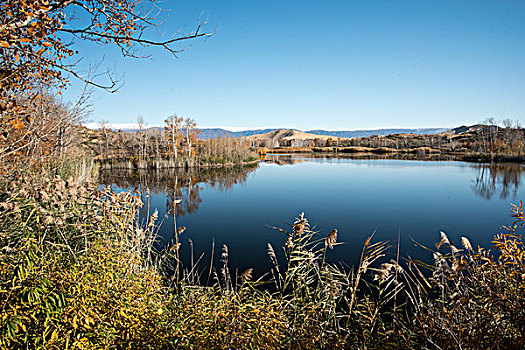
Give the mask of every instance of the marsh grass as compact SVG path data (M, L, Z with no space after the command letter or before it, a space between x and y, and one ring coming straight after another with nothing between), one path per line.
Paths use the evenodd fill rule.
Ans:
M184 228L177 225L173 242L161 252L154 249L159 227L167 218L159 218L156 211L145 220L139 220L139 210L144 204L137 192L114 193L110 188L99 188L86 177L64 179L55 172L51 175L22 175L3 180L0 208L1 227L0 238L0 348L82 349L101 348L134 349L255 349L420 348L457 349L492 348L497 349L520 348L524 346L525 319L524 304L525 287L524 246L519 231L525 222L522 205L513 207L515 222L495 238L493 251L477 248L465 237L458 245L442 233L435 248L424 247L434 259L433 263L402 258L398 245L373 241L373 235L364 241L358 266L352 267L330 263L330 254L340 246L337 228L325 234L312 228L303 212L286 227L274 228L283 233L282 246L266 246L272 267L266 275L254 280L251 269L240 271L230 269L228 246L221 247L217 269L213 242L210 256L195 254L190 241L190 263L184 266L179 258L180 240L184 239Z

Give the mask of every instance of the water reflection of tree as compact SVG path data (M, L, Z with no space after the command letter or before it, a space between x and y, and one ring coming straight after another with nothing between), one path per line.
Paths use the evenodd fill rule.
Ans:
M506 199L510 196L515 197L521 183L521 178L525 171L525 167L515 164L493 164L489 165L482 165L478 167L477 174L472 187L475 193L479 196L490 200L494 195L498 195L502 199Z
M314 159L329 162L345 159L360 160L406 160L429 161L448 161L456 159L453 155L437 154L400 153L390 153L378 154L372 153L361 152L357 153L310 153L284 154L269 154L264 157L264 162L280 165L292 165L308 161L310 159Z
M104 184L117 186L126 189L137 189L147 201L148 192L154 194L163 194L167 197L166 204L166 208L167 212L172 212L175 198L183 201L176 206L177 212L177 216L194 213L202 202L201 196L201 192L203 188L202 184L206 184L221 191L227 191L235 185L244 183L247 179L249 173L253 172L257 168L257 164L252 166L221 168L214 168L196 169L198 168L180 169L144 170L112 170L102 171L100 175L100 182Z
M271 155L267 155L263 158L266 163L268 163L280 165L291 165L301 163L307 161L307 159L312 158L313 158L313 156L308 154L304 155L303 154L297 155L293 154L295 155L281 154L283 155L269 154Z
M167 181L166 191L167 196L166 205L167 210L172 211L174 206L173 204L176 199L182 199L181 203L176 206L176 212L177 216L193 213L197 210L202 200L200 196L201 187L196 177L191 175L187 176L179 176L178 174L174 177Z

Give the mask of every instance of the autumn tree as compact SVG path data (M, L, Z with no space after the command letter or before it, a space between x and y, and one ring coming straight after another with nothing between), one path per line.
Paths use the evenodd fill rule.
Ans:
M177 159L178 155L177 149L181 139L182 139L182 123L184 119L176 115L172 115L165 120L165 124L166 138L168 142L168 149L169 153L174 155L175 159Z
M89 85L113 91L118 87L118 82L110 71L96 72L91 71L83 72L79 63L83 57L75 45L79 41L88 41L104 45L117 46L125 57L145 57L140 48L155 46L165 49L176 57L184 48L176 45L185 40L208 36L214 34L201 31L206 22L200 20L193 31L159 39L156 30L162 13L155 0L1 0L0 5L0 145L0 159L18 154L15 148L26 147L35 115L34 106L44 102L43 97L45 93L52 91L56 93L68 86L70 79L78 79Z
M199 131L199 130L196 129L196 123L194 119L189 117L184 120L184 135L185 141L187 148L188 158L191 158L191 155L192 145L196 142Z

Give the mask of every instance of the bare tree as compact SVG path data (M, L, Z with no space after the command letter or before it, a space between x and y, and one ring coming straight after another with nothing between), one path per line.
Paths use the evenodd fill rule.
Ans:
M145 160L147 157L146 152L147 138L146 131L147 125L143 117L144 116L139 115L137 118L137 123L138 129L136 133L139 146L139 155L138 155L140 160Z
M108 160L109 158L109 146L110 128L109 124L107 120L101 120L99 124L99 129L102 133L104 139L105 151L105 159Z
M166 136L168 140L169 144L170 151L174 154L176 160L178 156L178 146L182 137L182 131L181 133L183 118L179 117L175 114L165 120L166 125L165 126Z
M188 159L191 158L191 151L193 142L196 140L197 136L196 123L194 119L187 117L189 118L186 118L184 123L185 134L185 138L187 147Z

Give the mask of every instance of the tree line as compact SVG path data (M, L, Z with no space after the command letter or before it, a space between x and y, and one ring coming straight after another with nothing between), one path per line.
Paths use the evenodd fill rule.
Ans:
M177 167L185 164L187 166L190 162L194 165L233 164L239 164L257 159L256 155L250 148L249 142L242 139L232 138L226 135L214 139L202 140L198 137L200 132L194 119L189 117L180 117L174 114L165 119L163 127L151 127L145 122L143 117L138 117L137 130L132 132L112 131L110 125L106 122L101 122L99 129L102 142L98 143L94 150L100 160L109 164L113 164L125 161L132 161L135 167ZM163 160L171 160L170 165L154 163Z
M403 134L377 135L355 138L341 138L333 137L323 138L313 137L309 139L281 139L251 140L251 146L255 147L278 148L284 147L301 148L346 147L386 148L394 150L402 150L422 148L432 148L448 153L477 153L490 156L522 156L525 152L525 133L518 120L504 119L500 121L489 117L480 124L471 127L457 128L457 134L449 132L437 134Z

